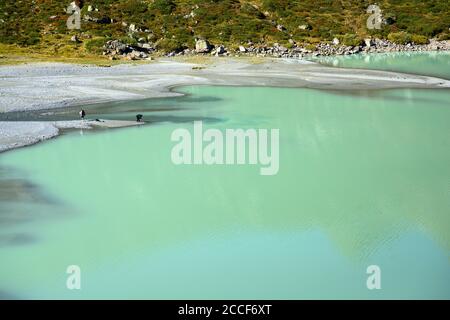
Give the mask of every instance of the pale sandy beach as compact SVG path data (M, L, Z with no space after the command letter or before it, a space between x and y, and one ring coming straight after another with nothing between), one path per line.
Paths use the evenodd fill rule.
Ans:
M169 90L174 87L184 85L225 85L299 87L343 90L360 89L415 88L450 88L450 81L431 77L381 71L333 68L302 60L278 59L268 59L257 64L243 59L218 58L201 64L165 60L144 64L103 67L54 63L43 63L7 66L0 67L0 113L8 112L60 108L104 102L175 96L180 94ZM47 122L12 122L0 121L0 152L36 143L57 136L60 130L72 128L115 127L137 125L135 121L107 121L100 123L81 121Z

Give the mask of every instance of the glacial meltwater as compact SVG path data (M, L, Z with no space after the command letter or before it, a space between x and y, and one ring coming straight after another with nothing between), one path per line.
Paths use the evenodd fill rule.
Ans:
M450 91L417 89L350 91L325 91L309 89L192 86L176 89L187 95L176 98L143 100L87 107L90 117L107 114L108 107L125 120L141 112L148 125L124 129L70 131L55 139L0 155L0 298L52 298L75 299L85 298L190 299L250 299L355 298L359 299L402 298L450 298ZM193 131L193 120L203 121L204 129L253 128L279 129L279 172L272 176L259 175L260 165L175 165L171 159L171 133L179 127ZM68 290L66 268L71 265L79 266L81 273L81 290ZM367 267L377 265L381 271L381 289L369 290Z
M431 76L450 80L450 51L433 51L431 52L408 52L386 53L375 53L359 55L331 56L323 56L315 57L311 60L330 66L350 68L375 69L388 71L408 73Z

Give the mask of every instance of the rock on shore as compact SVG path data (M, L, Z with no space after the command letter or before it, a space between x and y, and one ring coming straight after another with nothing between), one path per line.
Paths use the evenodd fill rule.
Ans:
M129 45L122 42L118 40L110 40L105 44L103 54L108 56L112 59L116 59L121 58L129 60L133 60L148 59L150 54L157 50L148 43L139 43L136 45Z
M206 55L204 54L219 56L248 56L282 58L300 58L312 56L350 55L360 53L408 52L433 51L440 50L445 51L450 50L450 40L440 41L431 39L428 44L419 45L414 43L400 44L396 44L388 40L373 38L368 38L357 45L351 46L342 44L340 40L336 38L331 42L322 42L316 45L311 45L305 46L297 43L293 40L289 38L289 48L277 43L270 46L266 45L256 44L250 42L245 45L240 45L235 48L229 48L221 44L213 45L205 39L197 39L195 45L195 49L186 48L182 50L170 52L164 55L170 57L177 56ZM150 43L139 43L134 46L128 45L116 40L111 40L106 43L103 55L107 55L112 59L123 59L134 60L149 59L151 54L158 52L155 46Z

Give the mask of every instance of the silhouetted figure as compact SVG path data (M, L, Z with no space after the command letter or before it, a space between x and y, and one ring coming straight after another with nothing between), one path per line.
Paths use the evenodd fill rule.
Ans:
M136 120L137 122L141 122L141 121L143 117L143 115L141 114L137 114L136 116Z
M79 113L81 119L85 119L84 118L86 114L85 110L82 109Z

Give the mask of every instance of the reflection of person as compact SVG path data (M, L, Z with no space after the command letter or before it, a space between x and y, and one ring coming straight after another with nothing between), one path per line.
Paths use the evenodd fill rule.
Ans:
M141 114L137 114L136 116L136 120L137 122L141 122L141 121L143 117L143 115Z
M86 114L85 110L82 109L79 113L81 119L85 119L84 118Z

